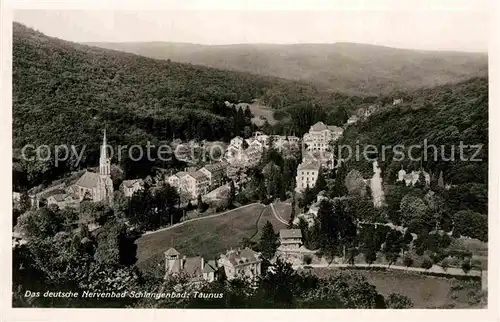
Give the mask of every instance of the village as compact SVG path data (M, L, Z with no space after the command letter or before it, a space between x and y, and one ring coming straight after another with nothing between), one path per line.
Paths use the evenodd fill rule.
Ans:
M127 198L131 198L138 192L143 190L145 186L168 184L176 189L186 202L195 204L200 201L206 202L228 198L231 184L238 188L248 180L242 173L258 164L264 152L271 149L283 154L301 151L302 159L296 170L294 186L294 193L298 195L314 188L321 171L334 171L340 164L331 148L342 136L344 129L340 127L327 125L322 122L316 122L303 137L276 135L269 135L259 131L254 132L250 138L234 137L224 148L224 152L218 160L212 160L200 167L188 166L184 170L173 173L165 171L154 177L141 178L124 180L119 187L120 193ZM191 284L206 281L211 282L223 276L229 280L237 278L255 278L261 275L263 259L261 254L248 247L231 249L219 255L218 259L205 260L203 256L188 257L172 247L164 252L164 265L166 278L179 275L188 276ZM80 202L88 201L112 204L115 194L111 177L111 160L107 155L107 137L104 129L98 172L87 170L71 184L58 184L29 195L33 208L55 206L60 209L69 208L78 209ZM279 229L278 246L270 261L273 264L278 258L300 268L306 265L327 265L325 261L316 255L317 251L306 248L303 242L301 230L296 228ZM317 219L319 207L322 200L328 199L321 190L311 205L294 217L289 225L297 227L302 219L312 228ZM374 162L374 178L363 179L364 184L371 187L374 206L382 205L382 199L380 171ZM416 185L422 173L426 184L430 183L430 174L422 170L409 173L402 169L398 172L397 181L409 186ZM361 110L350 118L343 128L362 120L368 118L376 109L372 106ZM192 141L186 144L176 141L175 146L188 151L190 147L200 145ZM276 211L271 203L273 214L280 222L288 223ZM20 200L20 193L14 193L13 198L14 205ZM14 245L22 242L22 236L14 232L16 238ZM94 230L100 226L93 224L89 229ZM395 100L393 104L399 104L401 100ZM217 144L209 141L208 145Z

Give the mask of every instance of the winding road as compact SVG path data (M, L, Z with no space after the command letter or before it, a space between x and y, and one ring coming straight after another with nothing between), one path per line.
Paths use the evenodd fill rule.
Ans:
M461 269L454 267L450 267L445 270L440 266L434 265L430 268L426 270L426 269L418 267L410 267L393 265L389 266L386 264L372 264L370 265L361 263L352 265L348 264L321 264L299 265L294 265L293 267L294 269L305 268L332 268L330 269L339 268L351 268L355 267L368 268L373 267L380 268L384 268L390 270L410 271L414 272L423 273L435 273L444 274L452 276L475 276L480 277L484 274L487 274L487 271L472 270L466 273Z

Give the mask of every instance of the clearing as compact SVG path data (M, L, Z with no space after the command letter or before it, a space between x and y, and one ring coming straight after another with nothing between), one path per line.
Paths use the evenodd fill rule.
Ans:
M262 105L257 101L253 103L248 105L250 109L251 113L255 116L252 118L252 122L258 126L262 126L265 122L265 120L267 120L269 124L273 125L277 123L278 122L274 117L274 110L273 109L264 105Z

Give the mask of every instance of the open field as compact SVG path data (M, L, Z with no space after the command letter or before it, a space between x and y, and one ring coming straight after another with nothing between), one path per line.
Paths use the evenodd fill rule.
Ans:
M252 122L258 126L262 126L266 120L272 125L277 123L277 121L273 116L274 111L272 108L262 105L257 102L255 102L249 105L249 106L251 113L255 116L252 118Z
M459 281L453 278L446 278L426 276L414 273L406 272L367 270L357 270L355 271L347 271L353 274L357 273L363 275L370 284L374 285L381 294L385 297L392 293L398 293L406 296L410 298L414 304L414 308L480 308L477 303L469 303L473 297L472 293L479 294L481 287L479 282L467 281ZM311 271L318 276L325 277L339 271L337 270L319 268L315 268ZM453 286L459 284L464 285L463 289L459 291L453 290Z
M146 261L163 261L163 252L167 250L171 247L175 247L181 254L186 256L201 255L209 259L215 258L218 254L223 252L228 248L237 246L241 241L243 237L251 238L257 231L257 222L266 206L257 204L241 209L236 209L226 214L217 217L204 219L187 223L170 229L142 236L136 242L138 247L137 256L139 264Z

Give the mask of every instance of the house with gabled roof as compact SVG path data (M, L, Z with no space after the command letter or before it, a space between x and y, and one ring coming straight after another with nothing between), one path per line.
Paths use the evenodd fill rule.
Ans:
M226 278L230 280L237 278L248 278L253 279L261 274L261 265L262 261L260 253L256 252L249 248L243 248L245 249L228 250L225 254L221 254L219 259L218 264L224 271Z
M207 164L199 170L201 172L207 177L209 181L209 185L212 187L216 187L220 186L223 182L224 175L225 175L228 164L227 162L223 161L219 162Z
M132 197L134 193L140 190L144 189L144 180L140 179L133 179L131 180L124 180L120 186L120 189L126 197Z
M164 253L165 259L165 277L172 276L182 276L187 277L190 282L200 282L204 281L213 282L217 277L218 267L215 260L210 260L206 262L203 257L199 256L191 257L182 256L175 248L170 248Z

